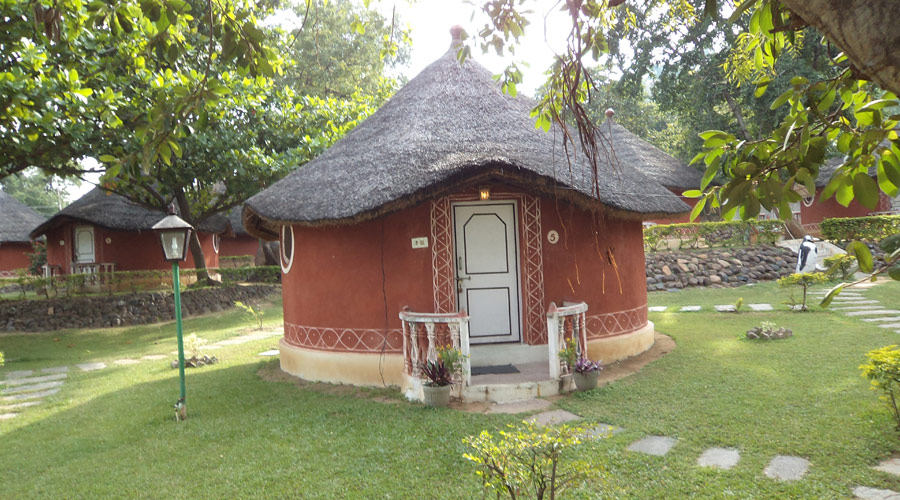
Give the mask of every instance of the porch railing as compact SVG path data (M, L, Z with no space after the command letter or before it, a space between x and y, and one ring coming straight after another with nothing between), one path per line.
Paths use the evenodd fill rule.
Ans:
M104 273L115 272L116 268L116 263L110 263L94 262L86 263L72 262L72 274L89 274L94 275Z
M406 307L398 314L402 322L403 350L406 375L418 380L422 377L421 366L428 361L437 361L437 348L448 346L459 350L464 356L461 387L467 386L471 377L471 368L469 356L469 316L463 311L456 313L424 313L412 312Z
M566 347L566 339L572 338L576 339L576 349L578 357L586 357L587 349L587 337L585 324L588 307L585 302L578 303L565 303L560 307L553 303L548 307L547 317L550 379L557 379L562 375L569 373L569 368L559 356L559 351Z

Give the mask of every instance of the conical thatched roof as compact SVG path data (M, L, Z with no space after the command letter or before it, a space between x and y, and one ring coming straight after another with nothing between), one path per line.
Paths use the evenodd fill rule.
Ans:
M27 206L21 203L10 195L0 190L0 244L7 242L11 243L16 242L27 242L31 241L29 234L35 227L44 222L46 218Z
M238 206L231 209L226 216L230 228L230 232L229 236L235 237L250 236L243 225L241 214L242 210L242 206Z
M632 166L640 172L667 188L671 188L679 192L688 189L700 189L703 173L659 149L612 120L608 121L600 126L600 131L607 137L611 137L612 150L619 163Z
M135 203L120 195L108 193L99 188L95 188L63 209L31 232L32 237L38 237L54 228L69 222L75 222L86 223L114 230L131 231L148 231L166 215L163 211L149 209ZM225 217L217 215L209 218L198 226L198 230L206 232L219 233L224 232L228 226Z
M542 191L594 209L598 208L592 197L593 183L589 163L579 155L570 166L558 131L545 132L535 129L534 119L529 116L534 101L504 95L488 70L471 60L461 65L456 59L457 49L452 47L445 55L427 67L378 110L320 156L247 201L243 213L245 227L251 234L268 239L274 238L281 223L299 223L313 226L354 223L417 204L467 183L495 178L534 191ZM608 164L600 165L600 202L610 210L639 218L686 212L690 208L661 185L639 173L632 165L622 162L614 168Z

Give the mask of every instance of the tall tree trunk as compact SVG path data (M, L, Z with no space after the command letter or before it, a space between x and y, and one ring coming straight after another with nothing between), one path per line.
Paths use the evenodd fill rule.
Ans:
M746 126L742 112L739 105L734 100L727 89L722 92L736 119L744 137L748 141L752 141L753 139Z
M191 253L197 273L197 282L203 280L208 284L214 283L209 276L205 262L205 258L191 210L189 201L187 199L182 188L178 187L174 192L176 201L182 218L195 227L190 240L190 249Z
M900 17L900 3L896 0L780 0L782 4L809 24L817 29L832 43L844 51L855 68L864 75L880 85L884 89L900 94L900 43L900 32L897 28Z

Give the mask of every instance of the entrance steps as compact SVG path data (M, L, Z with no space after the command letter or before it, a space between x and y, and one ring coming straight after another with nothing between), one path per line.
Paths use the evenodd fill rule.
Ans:
M468 402L506 403L559 394L560 390L560 381L550 379L548 360L535 362L520 362L513 365L519 371L515 373L473 375L470 384L462 390L462 400Z

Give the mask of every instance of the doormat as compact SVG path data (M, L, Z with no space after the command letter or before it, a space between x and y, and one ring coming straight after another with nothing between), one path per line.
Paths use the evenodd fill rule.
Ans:
M511 364L504 365L471 367L471 376L493 374L506 374L519 373L519 370Z

